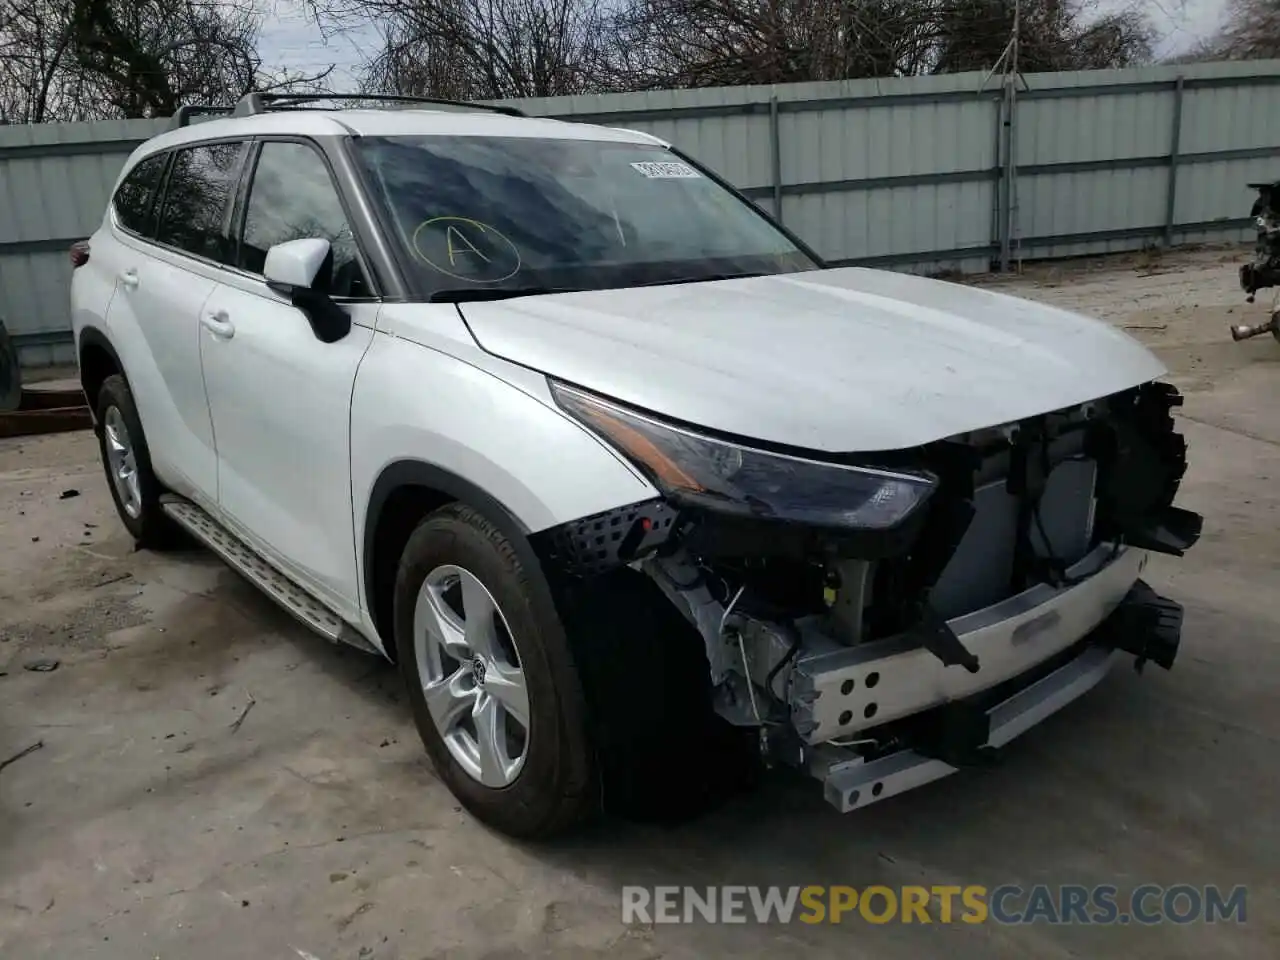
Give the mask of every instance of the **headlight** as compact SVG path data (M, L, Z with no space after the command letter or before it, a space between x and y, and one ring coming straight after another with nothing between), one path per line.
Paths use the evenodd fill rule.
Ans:
M630 458L664 494L683 502L751 516L825 526L878 530L892 529L926 501L936 486L936 479L929 475L818 462L744 447L667 425L573 388L552 382L553 393L560 406Z

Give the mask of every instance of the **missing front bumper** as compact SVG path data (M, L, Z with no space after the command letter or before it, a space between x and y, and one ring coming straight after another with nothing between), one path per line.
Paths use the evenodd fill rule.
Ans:
M901 750L872 759L847 758L847 751L831 746L815 746L808 755L808 770L823 783L825 799L843 813L860 808L949 775L964 766L992 761L1000 748L1099 684L1122 652L1134 654L1139 666L1148 659L1168 669L1176 658L1182 623L1182 608L1139 580L1086 639L1057 656L1061 662L1046 674L1043 669L1029 671L1024 684L1016 677L992 690L937 707L916 726L918 740Z
M1059 587L1043 584L992 605L949 621L950 628L982 664L976 674L948 666L907 635L854 646L822 650L813 645L797 659L789 694L792 725L802 741L812 746L856 735L863 731L989 690L1054 658L1099 627L1122 604L1146 565L1146 551L1101 545L1069 570L1071 585Z

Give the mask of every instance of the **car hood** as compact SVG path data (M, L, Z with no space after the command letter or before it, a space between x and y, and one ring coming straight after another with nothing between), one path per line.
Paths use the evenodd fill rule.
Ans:
M571 293L462 304L461 311L481 347L490 353L644 410L708 429L817 451L850 452L900 449L1086 402L1161 376L1166 369L1147 349L1108 324L1037 303L967 286L872 269L842 268L757 278Z

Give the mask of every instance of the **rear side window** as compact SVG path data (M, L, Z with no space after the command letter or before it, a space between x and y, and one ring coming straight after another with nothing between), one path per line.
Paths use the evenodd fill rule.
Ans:
M269 141L264 143L257 163L246 206L242 241L240 245L239 266L252 273L262 275L267 252L274 245L297 239L327 239L332 250L332 273L317 278L317 286L338 297L364 297L370 295L359 264L355 239L327 165L315 149L303 143Z
M148 238L154 235L155 217L155 202L168 154L159 154L145 158L136 165L118 187L112 201L117 221L131 232Z
M225 226L227 212L233 196L245 143L217 143L176 150L167 178L157 238L160 242L218 262L230 263L232 246L228 240Z

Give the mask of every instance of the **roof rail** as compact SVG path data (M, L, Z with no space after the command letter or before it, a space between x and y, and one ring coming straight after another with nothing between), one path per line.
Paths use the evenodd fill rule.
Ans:
M448 106L493 112L514 117L526 116L521 110L510 106L436 98L401 95L359 94L300 94L251 92L242 97L230 114L236 117L255 115L274 110L288 109L319 101L380 101L400 103Z
M181 106L174 115L177 127L184 127L189 125L194 118L207 115L224 115L232 113L232 107L197 104Z

